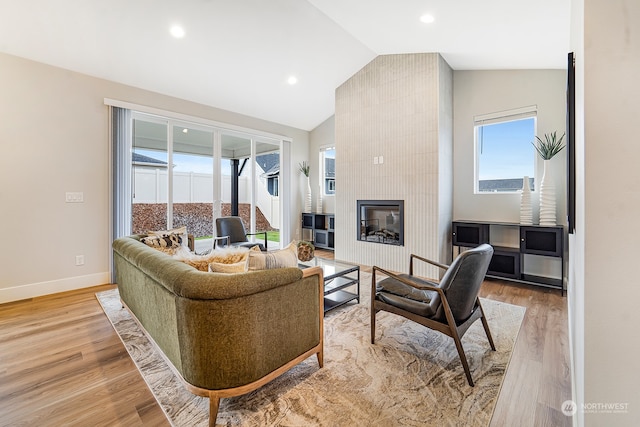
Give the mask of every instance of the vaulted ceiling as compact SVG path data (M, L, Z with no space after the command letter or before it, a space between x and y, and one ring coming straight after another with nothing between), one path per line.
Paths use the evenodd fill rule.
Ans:
M109 0L0 0L0 51L90 75L310 131L333 114L335 89L379 54L427 52L439 52L454 70L497 69L560 69L565 67L569 43L570 0L272 0ZM185 32L182 38L171 36L170 28L179 24ZM420 18L427 13L433 17L433 23L423 23ZM288 84L291 75L297 77L297 84Z

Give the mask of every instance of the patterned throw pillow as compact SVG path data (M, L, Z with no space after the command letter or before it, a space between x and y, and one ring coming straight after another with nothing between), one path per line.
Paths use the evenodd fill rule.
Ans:
M162 236L158 235L152 235L142 238L141 242L153 248L172 255L181 247L182 243L182 239L180 235L176 234L170 234Z
M248 270L250 271L270 269L292 267L297 267L297 247L294 243L290 243L288 246L281 250L267 252L249 251Z
M188 238L187 229L186 225L181 227L175 228L170 230L150 231L147 232L148 236L158 236L162 237L170 235L180 235L182 245L187 246L188 244Z

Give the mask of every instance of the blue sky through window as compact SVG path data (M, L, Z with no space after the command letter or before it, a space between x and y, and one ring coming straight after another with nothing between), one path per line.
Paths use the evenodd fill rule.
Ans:
M522 179L524 175L534 178L535 152L532 143L535 139L535 117L477 126L476 133L478 164L478 180Z

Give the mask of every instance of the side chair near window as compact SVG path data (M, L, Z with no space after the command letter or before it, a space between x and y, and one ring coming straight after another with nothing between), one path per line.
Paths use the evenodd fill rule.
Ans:
M247 233L241 218L237 216L224 217L216 218L216 230L217 236L214 240L215 244L214 247L219 246L232 246L251 247L258 245L261 251L266 251L267 247L267 232ZM251 235L264 235L264 244L249 241L247 237Z
M371 295L371 343L374 344L375 336L375 320L377 311L385 311L396 314L452 337L454 341L470 387L474 386L469 367L461 342L461 338L476 320L481 319L485 331L491 348L495 352L495 346L478 295L479 290L487 271L494 249L486 243L477 247L461 253L449 266L411 254L410 260L409 274L395 274L374 265L373 269ZM446 270L439 284L413 275L413 259L431 264ZM376 284L376 272L384 274L388 277Z

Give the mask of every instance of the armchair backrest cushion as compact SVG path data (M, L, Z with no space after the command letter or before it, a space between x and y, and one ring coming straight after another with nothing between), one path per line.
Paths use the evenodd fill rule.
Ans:
M456 322L461 322L467 319L473 312L480 287L484 279L493 254L493 248L487 244L483 244L475 248L466 251L460 254L446 271L440 282L440 286L443 290L445 294ZM444 312L441 307L436 316L440 319L444 319Z

